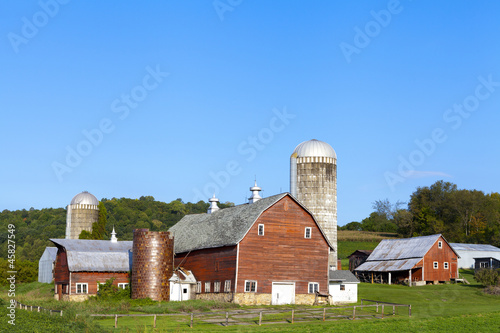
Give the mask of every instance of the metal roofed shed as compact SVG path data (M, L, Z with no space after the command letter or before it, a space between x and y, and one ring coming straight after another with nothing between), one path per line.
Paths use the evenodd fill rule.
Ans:
M46 248L39 261L38 282L47 283L51 283L53 279L53 274L54 264L56 259L57 253L57 247L46 247Z
M450 244L453 248L460 256L458 262L459 268L470 269L475 269L475 263L474 258L485 257L490 257L495 259L500 260L500 249L492 245L484 244L474 244L454 243Z
M67 264L70 272L126 272L130 271L132 262L132 241L126 241L112 242L108 240L94 240L60 239L49 239L59 248L64 248L67 254Z
M357 290L359 282L360 282L353 273L347 270L338 270L334 271L330 270L329 273L329 286L328 290L330 295L329 300L329 304L353 303L357 302L358 290Z
M381 241L364 263L359 266L355 269L356 274L362 281L371 282L387 282L390 284L395 282L400 283L405 281L410 284L426 284L427 281L437 282L438 281L450 281L458 278L458 261L459 256L441 234L401 239L386 239Z

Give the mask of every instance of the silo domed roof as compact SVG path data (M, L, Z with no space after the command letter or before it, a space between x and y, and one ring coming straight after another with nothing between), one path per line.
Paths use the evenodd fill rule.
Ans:
M299 144L295 149L292 155L295 155L297 157L326 157L337 158L334 150L328 143L314 139L306 141Z
M98 199L93 195L86 191L82 191L84 192L80 193L73 197L71 201L71 205L76 204L83 204L96 205L96 207L99 203Z

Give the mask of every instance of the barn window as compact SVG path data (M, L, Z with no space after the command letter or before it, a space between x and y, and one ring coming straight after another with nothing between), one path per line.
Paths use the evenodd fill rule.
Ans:
M489 268L489 263L487 262L480 262L480 268Z
M438 241L438 248L442 248L442 241Z
M433 267L434 269L438 269L438 262L436 261L433 262Z
M201 293L201 281L198 281L196 287L196 293Z
M245 281L245 292L256 292L257 288L257 281Z
M105 285L105 283L103 283L97 282L97 291L99 291L101 285Z
M183 294L187 294L188 293L188 289L187 288L183 288Z
M259 236L263 236L264 234L264 224L259 224L258 227L258 234Z
M308 287L308 292L311 293L315 293L319 291L319 283L313 282L309 282Z
M127 288L129 284L127 283L118 283L118 288L125 289Z
M205 282L205 293L209 293L210 291L211 282Z
M88 292L88 284L86 283L76 283L76 293L82 293L87 294Z
M226 292L230 292L231 290L231 280L227 280L225 281L224 290Z
M311 237L311 227L306 227L305 230L305 235L304 237L308 239L312 238Z
M444 269L448 269L449 267L449 266L448 262L444 262Z
M345 285L341 284L340 286L340 290L343 291L345 291Z
M215 281L214 284L214 291L215 293L219 293L220 291L220 281Z

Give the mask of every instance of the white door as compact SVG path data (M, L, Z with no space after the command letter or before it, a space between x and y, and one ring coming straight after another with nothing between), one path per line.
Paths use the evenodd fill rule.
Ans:
M272 305L289 304L295 304L295 283L291 282L272 282Z

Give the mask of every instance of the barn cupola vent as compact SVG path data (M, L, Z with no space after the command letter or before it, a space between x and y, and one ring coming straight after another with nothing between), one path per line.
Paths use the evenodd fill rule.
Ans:
M210 214L215 212L219 210L220 209L217 204L220 201L215 197L215 193L214 193L213 197L209 199L209 201L211 205L208 210L207 213Z
M252 204L263 198L259 195L259 193L261 190L261 188L257 186L257 184L255 180L254 186L250 188L250 191L252 191L252 195L249 199L249 203Z
M118 241L116 235L116 233L114 227L113 228L111 235L111 242L117 243L116 242Z

